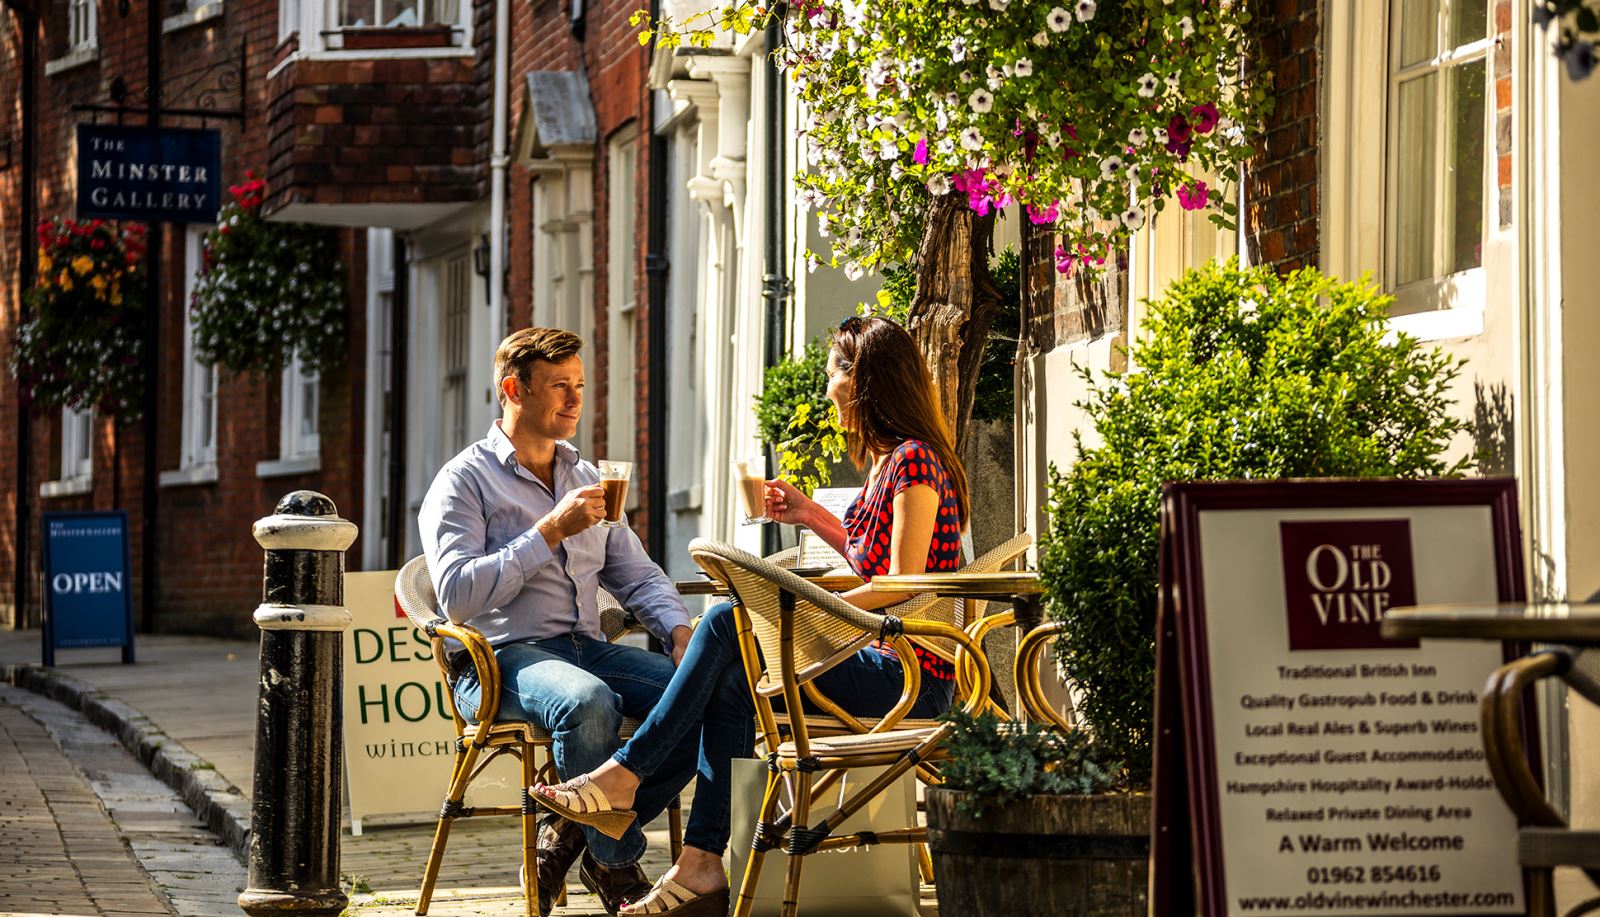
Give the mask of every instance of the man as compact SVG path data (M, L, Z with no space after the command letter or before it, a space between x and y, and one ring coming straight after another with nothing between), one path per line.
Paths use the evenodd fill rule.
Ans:
M423 501L418 520L427 561L443 611L452 621L476 627L493 645L502 680L499 720L528 720L553 733L555 766L563 777L583 774L605 762L620 745L617 733L622 717L644 718L658 701L690 638L689 616L675 588L628 527L600 527L605 503L597 469L569 444L582 412L584 373L578 336L558 329L528 328L508 336L497 349L493 376L503 414L484 439L468 447L441 468ZM647 893L651 885L637 864L646 844L640 826L653 819L689 780L696 766L696 742L686 740L661 778L640 789L636 824L618 841L561 819L547 819L540 832L538 856L539 913L547 915L573 861L583 852L580 879L614 915L621 904ZM671 650L671 657L605 641L599 625L595 592L604 587ZM464 660L452 689L464 716L478 708L480 692L475 670Z

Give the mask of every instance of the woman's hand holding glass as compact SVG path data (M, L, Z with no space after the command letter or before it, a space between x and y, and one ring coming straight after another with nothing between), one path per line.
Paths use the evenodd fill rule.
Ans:
M766 480L765 505L765 515L769 520L784 524L809 525L817 505L793 484L780 479Z

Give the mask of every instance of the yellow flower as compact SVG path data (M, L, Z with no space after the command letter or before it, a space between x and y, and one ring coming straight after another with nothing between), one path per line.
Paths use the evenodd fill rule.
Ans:
M59 279L59 283L60 287L63 292L69 292L74 288L70 277L66 272L62 272Z
M98 276L98 275L91 278L91 284L97 292L103 292L107 286L107 282L103 276Z
M111 291L109 299L109 303L113 306L120 306L123 300L120 288L114 286Z
M80 276L88 274L93 266L93 261L88 255L80 255L72 260L71 266Z
M47 275L53 270L53 262L45 248L40 247L38 257L38 272L42 275Z

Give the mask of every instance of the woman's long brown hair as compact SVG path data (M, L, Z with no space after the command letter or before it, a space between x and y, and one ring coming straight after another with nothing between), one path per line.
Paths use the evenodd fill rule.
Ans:
M847 317L831 335L838 368L852 376L854 393L846 405L846 417L841 418L846 428L851 459L858 468L866 469L875 455L888 454L908 438L922 441L931 448L949 477L958 502L961 523L967 523L970 507L967 477L944 419L936 406L931 376L910 334L897 323L878 317Z

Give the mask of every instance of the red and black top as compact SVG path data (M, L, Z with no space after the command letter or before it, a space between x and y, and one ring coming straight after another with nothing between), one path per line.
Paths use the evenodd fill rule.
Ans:
M925 569L928 573L956 571L961 561L961 523L958 499L948 474L932 449L921 440L906 440L899 445L885 461L876 479L862 490L848 508L843 519L846 536L845 558L855 572L865 581L890 570L891 536L894 497L910 486L923 485L932 487L940 499ZM954 678L953 665L917 645L915 649L925 675L941 679ZM886 645L873 644L883 653L893 654Z

